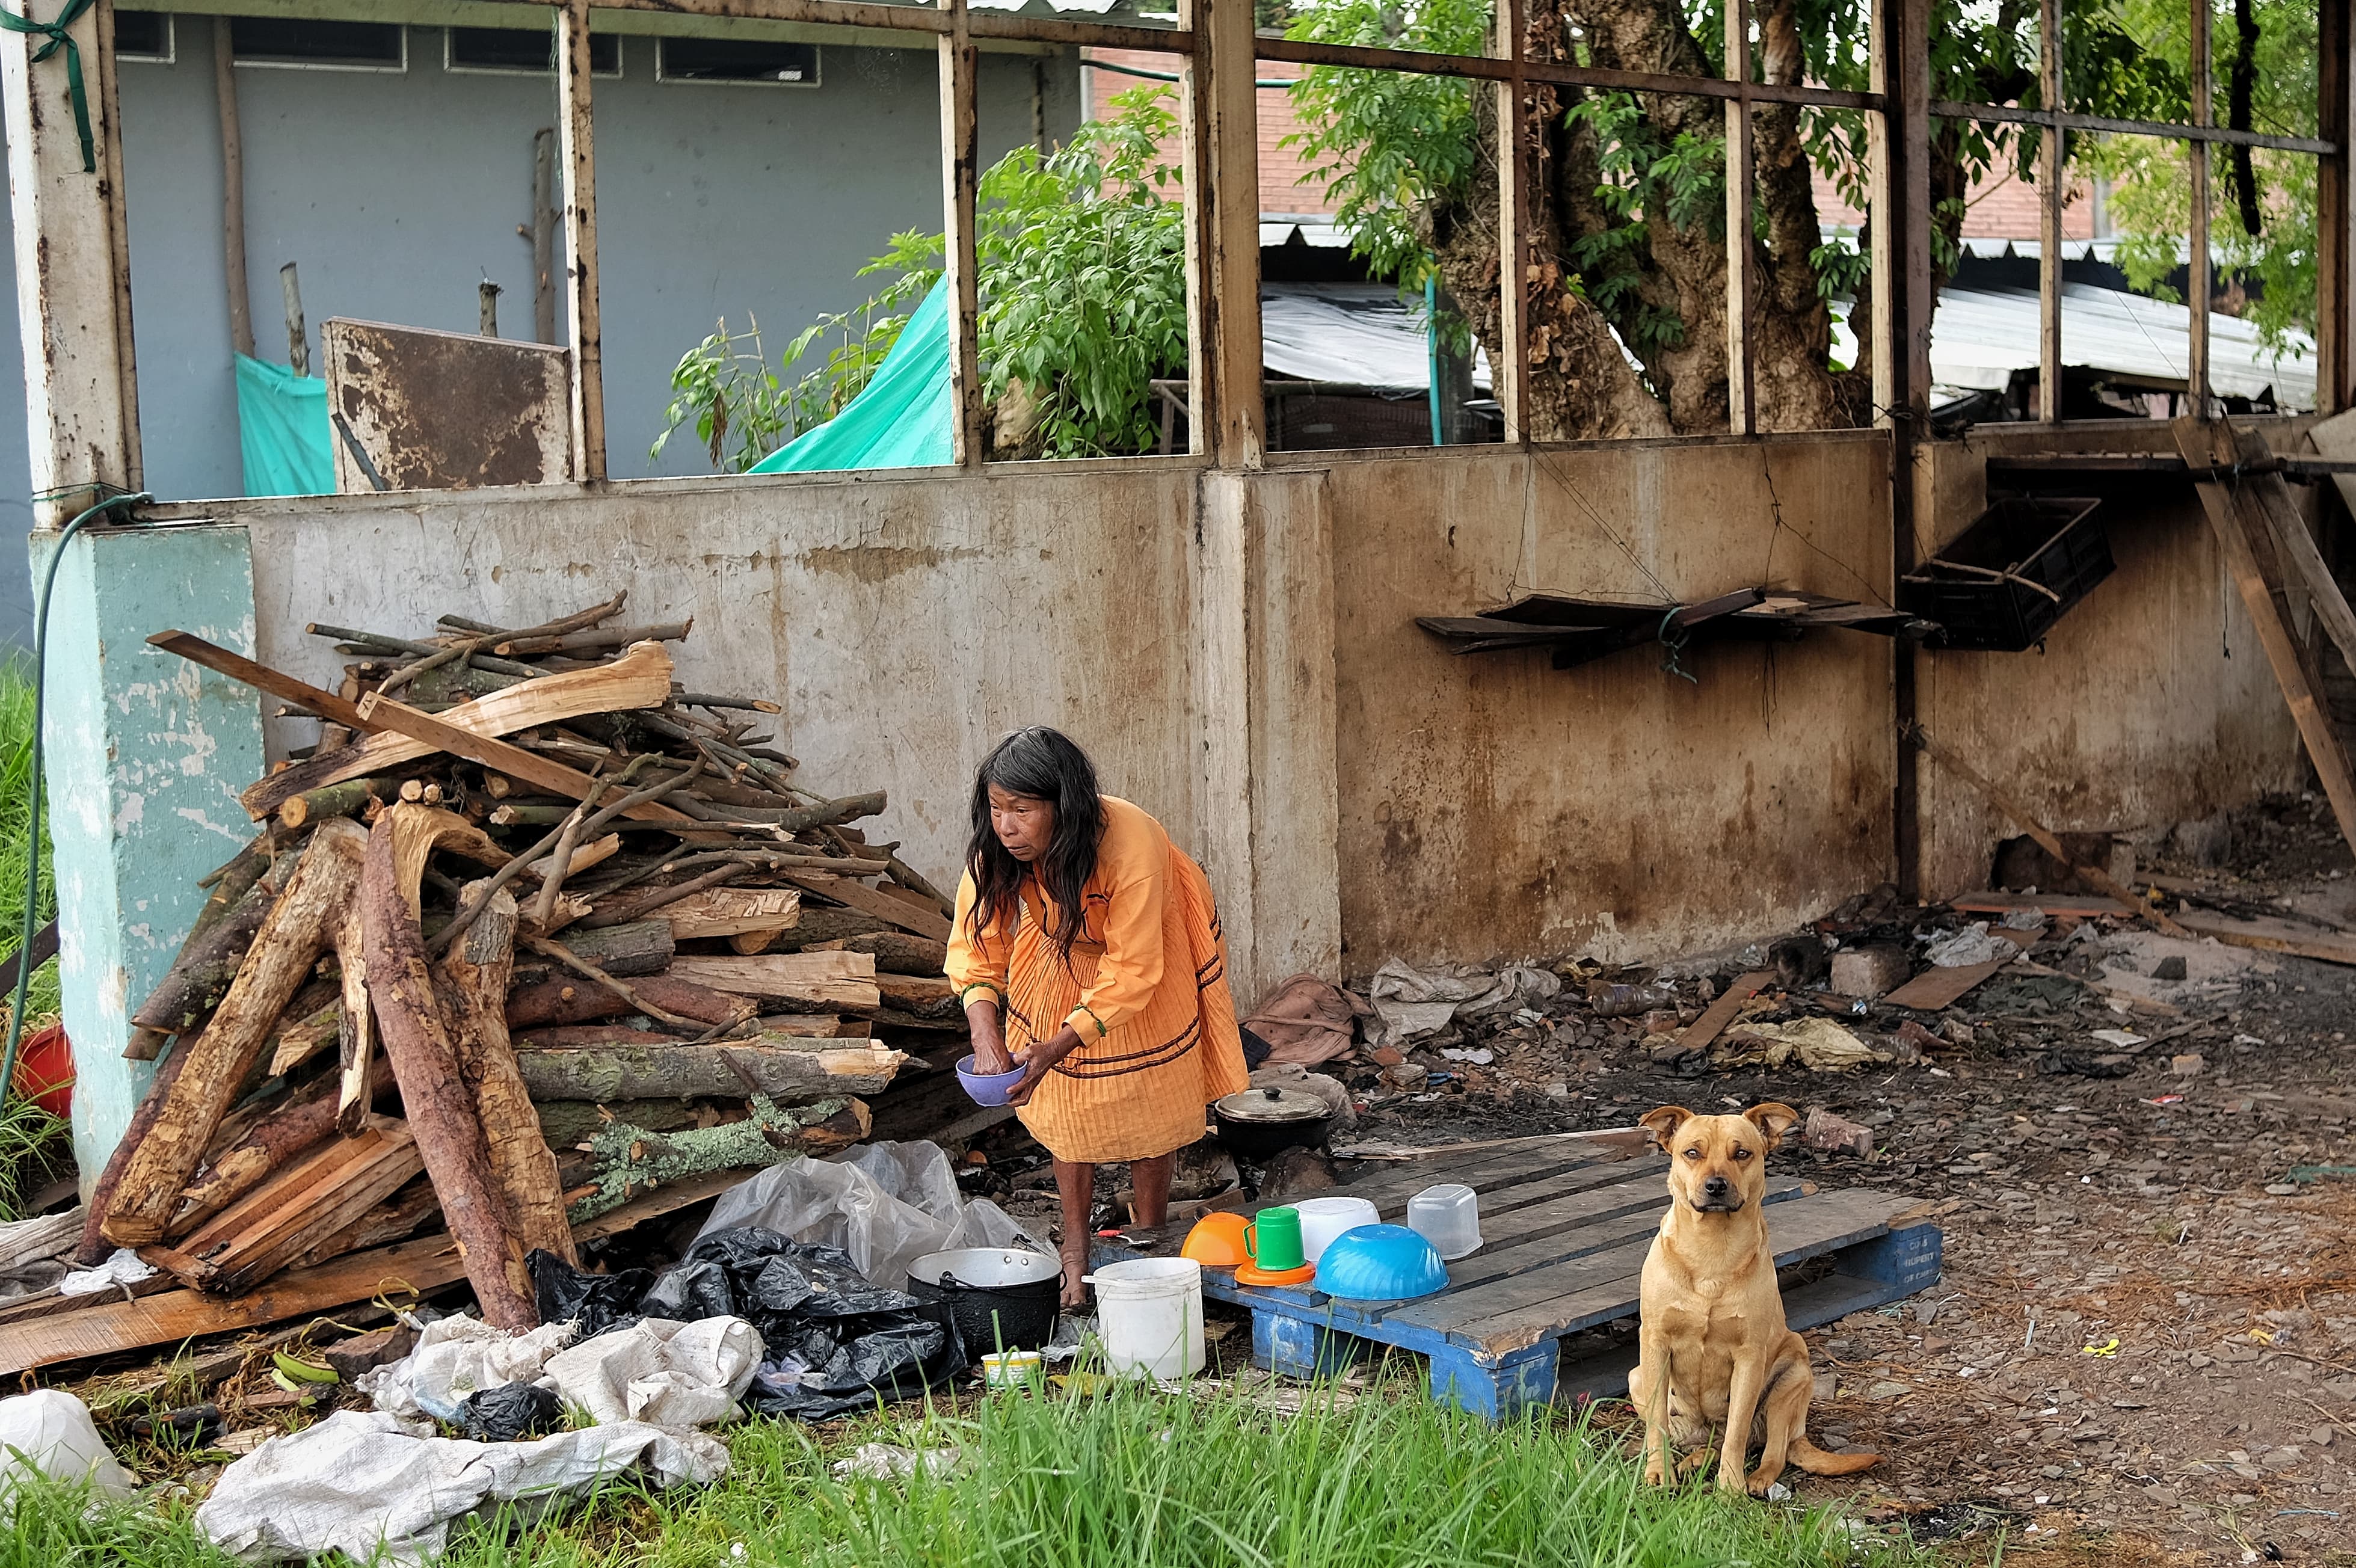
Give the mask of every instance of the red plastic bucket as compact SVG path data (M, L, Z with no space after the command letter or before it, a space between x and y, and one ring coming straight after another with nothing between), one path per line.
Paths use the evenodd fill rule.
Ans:
M21 1044L15 1077L15 1092L30 1098L44 1110L59 1118L69 1116L75 1073L70 1044L61 1023L52 1023L31 1033Z

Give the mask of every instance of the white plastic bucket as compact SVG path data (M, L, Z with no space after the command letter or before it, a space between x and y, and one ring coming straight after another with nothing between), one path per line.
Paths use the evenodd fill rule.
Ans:
M1293 1206L1300 1212L1304 1258L1312 1264L1320 1261L1326 1248L1341 1234L1358 1226L1376 1224L1380 1219L1376 1204L1363 1197L1332 1196L1298 1200Z
M1203 1369L1205 1360L1201 1265L1192 1259L1134 1259L1103 1265L1087 1278L1097 1291L1098 1329L1108 1369L1116 1375L1141 1374L1162 1380L1183 1379Z

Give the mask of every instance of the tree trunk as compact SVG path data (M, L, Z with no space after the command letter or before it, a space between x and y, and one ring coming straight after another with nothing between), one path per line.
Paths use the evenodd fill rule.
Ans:
M871 1124L865 1106L856 1100L830 1101L798 1111L783 1110L763 1100L754 1100L746 1120L711 1128L661 1134L616 1122L591 1136L596 1191L582 1198L573 1210L575 1220L586 1220L657 1187L714 1171L763 1167L794 1156L841 1147L846 1139L827 1125L836 1118L849 1116L856 1130L850 1141L864 1136Z
M428 965L412 883L403 886L399 867L412 865L422 874L425 853L418 843L435 835L447 813L405 805L385 812L370 835L360 897L369 950L368 991L417 1145L461 1251L486 1321L502 1329L530 1328L538 1323L528 1275L480 1122L465 1083L451 1030Z
M306 1086L301 1095L254 1124L241 1139L212 1160L204 1174L184 1191L184 1206L168 1227L171 1234L186 1236L295 1159L332 1135L337 1131L337 1106L331 1079Z
M258 931L234 982L200 1036L181 1047L187 1058L167 1101L125 1167L102 1226L103 1234L119 1245L136 1246L158 1241L216 1126L296 990L328 940L329 930L351 899L359 875L359 852L367 835L356 825L338 818L318 827L283 893Z
M266 877L253 883L229 910L189 942L171 969L133 1016L134 1024L176 1035L194 1027L228 989L277 898L277 890Z
M863 1043L808 1049L766 1041L708 1045L618 1046L587 1049L527 1050L516 1055L520 1075L533 1100L607 1102L632 1100L745 1097L759 1092L784 1105L851 1094L875 1094L887 1088L905 1057L888 1047Z
M123 1175L169 1098L182 1068L198 1046L200 1036L182 1036L158 1069L149 1089L123 1133L95 1185L86 1212L83 1230L73 1258L80 1267L91 1268L104 1262L116 1246L102 1234L102 1227Z
M475 1094L481 1127L514 1230L525 1254L543 1249L571 1263L577 1262L553 1158L544 1141L507 1030L504 1011L518 917L516 901L506 890L490 891L485 880L466 888L468 901L488 897L491 902L457 944L438 961L455 1033L460 1069Z
M628 1001L587 978L552 979L513 990L508 998L506 1018L511 1032L537 1026L576 1024L628 1014L634 1010ZM644 1001L676 1015L708 1024L726 1024L743 1013L743 998L662 975L652 975L627 981L631 990Z
M675 952L675 938L669 922L659 918L605 927L574 927L563 932L562 944L573 954L619 979L660 973L669 969ZM547 959L528 953L514 961L514 984L529 986L557 976L574 983L571 972Z

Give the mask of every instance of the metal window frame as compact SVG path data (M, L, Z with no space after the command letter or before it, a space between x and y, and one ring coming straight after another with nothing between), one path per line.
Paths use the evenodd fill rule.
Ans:
M440 28L443 34L442 68L445 74L477 76L550 78L554 75L554 64L545 70L526 67L455 64L454 53L455 35L459 31L530 31L523 28L490 28L452 24ZM626 34L600 33L598 37L615 38L616 65L614 70L595 71L598 80L619 80L625 76L626 65Z
M666 75L663 67L665 50L680 35L656 35L654 81L667 87L812 90L823 85L823 45L794 40L762 39L757 41L810 49L815 68L809 80L704 78ZM689 41L708 43L720 40L697 38Z
M402 23L358 23L354 25L389 27L394 28L401 45L401 57L398 64L374 64L282 59L252 59L231 53L234 69L314 71L387 75L407 75L411 69L411 26ZM275 21L295 19L272 16L241 19ZM231 22L241 18L223 16L222 22Z
M114 54L115 59L127 63L166 65L177 64L177 17L172 12L146 13L158 16L163 24L165 46L161 54L125 51L117 44Z

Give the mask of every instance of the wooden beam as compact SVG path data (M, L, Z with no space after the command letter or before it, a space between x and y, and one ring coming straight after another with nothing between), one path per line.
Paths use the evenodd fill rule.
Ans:
M976 56L966 0L938 0L950 26L937 39L945 224L945 275L949 293L949 363L952 397L952 461L964 468L980 465L983 456L981 365L979 359L976 213L979 163Z
M1927 0L1876 0L1869 39L1870 81L1885 108L1869 118L1872 192L1871 299L1875 420L1890 437L1891 583L1912 569L1916 558L1915 443L1929 439L1929 314L1933 306L1928 157ZM1912 748L1898 745L1893 759L1891 878L1904 897L1916 897L1920 886L1919 761ZM1916 719L1920 650L1903 640L1892 640L1892 705L1897 732L1902 734Z
M2062 398L2062 327L2063 171L2064 134L2057 119L2040 128L2038 175L2040 223L2040 422L2059 423ZM2062 112L2062 44L2060 0L2040 0L2040 107L2050 115Z
M368 714L380 724L424 745L429 751L441 751L577 800L584 799L599 780L566 766L491 736L466 730L380 695L373 694L367 701ZM635 819L695 828L696 820L655 800L626 807L624 814Z
M2189 328L2186 403L2178 412L2206 419L2210 411L2211 358L2211 317L2209 304L2212 292L2211 253L2211 145L2198 140L2188 143L2189 171L2188 287ZM2213 120L2211 27L2208 0L2190 0L2189 72L2193 124L2207 127Z
M155 633L146 639L149 644L305 709L320 718L365 734L381 731L384 725L363 715L357 703L178 629Z
M565 300L572 355L571 432L575 479L584 483L601 483L607 475L602 359L592 100L591 41L588 0L565 0L554 17L565 269Z
M1726 298L1730 432L1740 436L1756 433L1756 415L1749 328L1753 296L1752 209L1754 166L1751 102L1747 91L1725 102ZM1723 72L1727 80L1746 89L1750 80L1750 8L1746 0L1723 0Z
M1498 155L1494 173L1499 184L1499 209L1501 284L1499 351L1491 358L1494 387L1503 415L1505 440L1510 444L1528 441L1528 394L1529 336L1528 287L1533 153L1526 81L1520 69L1526 56L1526 0L1503 0L1490 37L1491 54L1507 59L1515 69L1494 85Z
M2356 846L2356 782L2328 715L2307 675L2298 645L2277 608L2274 589L2257 556L2250 530L2265 526L2239 504L2237 490L2211 478L2196 483L2228 573L2241 596L2329 800L2344 839ZM2190 467L2202 470L2231 467L2235 448L2225 424L2181 418L2173 422L2174 435Z
M2249 466L2269 464L2275 456L2265 437L2256 430L2231 427L2234 448L2245 469L2240 483L2244 509L2254 499L2263 515L2287 586L2295 580L2312 607L2316 618L2340 650L2350 669L2356 670L2356 617L2321 554L2297 505L2279 472L2248 473Z
M2335 145L2335 151L2319 158L2318 201L2318 397L2319 412L2329 413L2349 406L2356 390L2356 282L2350 274L2356 265L2356 172L2349 144L2356 133L2356 26L2351 26L2350 0L2319 0L2319 135Z
M230 19L220 16L211 20L212 55L223 173L223 230L227 307L233 352L252 357L255 347L251 317L245 237L242 152Z
M111 41L112 12L102 5L83 13L69 27L77 53L57 52L37 66L30 58L49 43L40 35L0 32L0 92L5 92L5 136L14 209L14 240L32 491L35 526L55 529L111 490L137 490L135 375L128 330L129 281ZM77 59L84 83L94 167L86 169L75 116L68 104L68 81ZM39 14L54 17L59 8L52 0Z
M1209 176L1200 193L1209 207L1198 214L1203 229L1200 288L1207 304L1209 396L1199 383L1195 397L1211 411L1212 424L1205 448L1221 468L1257 468L1262 465L1265 445L1258 267L1258 201L1253 0L1193 0L1195 37L1192 73L1199 112L1194 134L1205 144L1194 165ZM1198 187L1189 186L1189 200L1196 199Z

